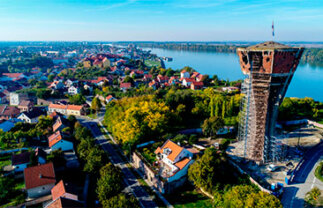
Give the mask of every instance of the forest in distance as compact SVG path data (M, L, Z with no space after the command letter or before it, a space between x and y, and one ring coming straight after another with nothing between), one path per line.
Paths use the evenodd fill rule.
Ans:
M130 44L134 44L137 46L145 48L158 48L170 50L181 50L185 51L206 52L229 53L235 53L238 47L245 47L256 44L256 42L214 42L118 42L114 44L116 44L125 46ZM305 49L301 59L301 64L307 63L313 66L318 66L323 67L323 43L319 42L318 43L306 42L289 42L285 44L294 46L303 45L309 45Z

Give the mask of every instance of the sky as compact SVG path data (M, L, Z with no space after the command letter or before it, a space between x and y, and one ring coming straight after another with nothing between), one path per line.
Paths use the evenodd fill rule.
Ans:
M265 0L179 0L0 0L0 41L50 41L54 40L61 41L258 41L271 40L271 26L273 20L275 27L275 41L323 41L323 0Z

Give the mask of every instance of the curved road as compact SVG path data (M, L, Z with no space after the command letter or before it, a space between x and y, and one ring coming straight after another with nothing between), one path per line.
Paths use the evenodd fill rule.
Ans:
M314 173L316 168L323 156L323 142L322 142L308 151L304 157L304 161L296 172L293 180L291 184L286 186L284 190L282 201L284 208L304 208L304 200L306 193L310 191L315 186L322 190L323 190L323 183L315 177Z

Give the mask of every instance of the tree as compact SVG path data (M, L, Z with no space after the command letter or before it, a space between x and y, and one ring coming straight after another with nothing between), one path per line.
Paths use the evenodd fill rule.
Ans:
M84 104L86 101L86 99L83 95L79 94L75 94L77 95L69 96L69 101L71 104L80 105Z
M204 134L208 136L212 136L216 135L219 129L223 128L224 124L224 122L222 118L216 117L211 117L209 118L204 120L204 123L202 125L202 129Z
M229 173L230 169L226 160L226 159L222 153L217 153L214 148L207 148L204 153L202 157L198 159L189 167L188 174L189 179L193 182L195 186L205 189L212 192L216 187L216 183L222 183L224 184L231 179L230 178L231 174Z
M321 192L319 188L315 187L313 189L306 194L305 199L306 203L307 203L314 206L318 203L318 199L321 194Z
M138 202L135 197L131 195L132 196L127 196L126 194L122 193L121 193L117 195L112 197L109 199L102 202L104 208L114 208L127 207L136 208L140 208L140 206Z
M96 110L94 111L98 112L102 106L101 102L98 97L94 97L91 104L91 109Z
M48 80L49 82L53 82L53 81L55 77L55 75L54 74L50 74L49 76L48 74Z
M86 162L84 166L84 171L91 173L92 173L96 174L98 171L103 165L107 160L107 157L103 150L100 149L96 147L92 147L94 148L91 148L87 157L86 158Z
M97 189L96 191L98 195L100 202L103 202L116 195L121 192L123 188L122 179L122 174L120 168L117 167L110 163L108 163L100 169L100 177L97 183Z
M248 208L257 208L270 207L281 208L283 207L279 199L272 195L264 192L262 191L261 191L257 193L253 193L249 194L245 202L245 207Z

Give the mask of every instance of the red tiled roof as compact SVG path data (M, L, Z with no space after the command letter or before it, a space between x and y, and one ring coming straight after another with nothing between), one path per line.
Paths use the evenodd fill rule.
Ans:
M51 104L50 103L49 108L56 109L66 109L67 106L65 105L55 104Z
M83 106L79 105L67 105L67 110L77 110L78 111L82 110Z
M114 97L111 95L110 95L106 97L106 100L109 100Z
M64 183L62 179L61 181L56 184L51 190L52 200L56 200L57 198L62 197L69 198L66 196L62 196L67 193L78 196L77 195L77 188L71 184L67 183Z
M200 86L204 86L203 82L195 82L195 81L191 83L191 85Z
M188 158L184 158L184 159L176 163L175 162L175 166L177 166L180 170L184 168L184 167L192 160Z
M131 88L131 83L130 82L128 83L122 83L120 84L120 88Z
M181 147L175 143L170 140L167 140L160 149L159 147L155 150L155 154L159 153L163 154L164 149L166 149L167 148L171 150L171 152L167 157L169 160L174 161L179 154L181 153L184 148L182 147Z
M60 131L58 131L48 137L48 141L49 147L51 147L58 142L63 139L61 134Z
M189 78L185 78L182 80L186 80L186 82L194 82L195 80L196 79Z
M54 169L53 164L54 163L47 163L47 164L35 166L27 168L24 169L24 173L25 185L26 189L29 189L37 187L44 185L50 184L54 184L56 182Z
M52 200L55 200L67 192L66 191L65 189L63 180L62 180L54 186L51 190Z
M3 73L2 75L6 76L10 78L17 78L23 74L24 73Z

